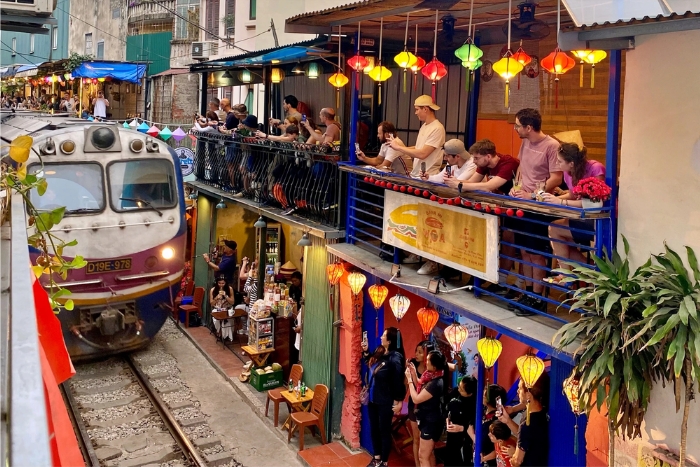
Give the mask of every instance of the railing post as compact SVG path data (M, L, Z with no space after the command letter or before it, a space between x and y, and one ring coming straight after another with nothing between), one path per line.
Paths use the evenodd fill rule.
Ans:
M359 114L359 81L360 77L358 72L353 71L352 76L352 88L350 92L350 99L349 144L349 161L354 164L356 161L356 157L355 144L357 141ZM356 46L356 53L359 54L360 45L359 42L359 34L356 34L355 38Z
M610 51L608 102L608 110L606 136L606 184L612 188L611 196L606 205L611 207L610 216L610 221L607 225L603 225L602 239L603 243L608 250L608 254L612 254L617 242L617 209L618 189L617 178L619 162L618 153L620 106L621 74L621 50L616 50Z

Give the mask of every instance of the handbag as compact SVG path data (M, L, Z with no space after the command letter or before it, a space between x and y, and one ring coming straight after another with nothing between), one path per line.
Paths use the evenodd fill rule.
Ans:
M365 373L364 383L361 389L360 394L360 400L361 404L365 406L368 405L369 401L369 385L367 380L367 376Z

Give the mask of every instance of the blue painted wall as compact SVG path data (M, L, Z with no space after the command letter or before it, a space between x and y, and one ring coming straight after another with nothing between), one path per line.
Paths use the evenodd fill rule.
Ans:
M49 33L44 35L34 34L34 52L30 54L30 34L26 33L7 31L0 32L1 44L0 64L4 67L13 65L28 64L36 64L68 58L68 37L69 17L68 13L70 0L58 0L56 10L52 13L58 24L52 26L48 24ZM52 49L51 44L51 28L54 27L58 29L57 49ZM12 38L16 38L16 55L12 55Z

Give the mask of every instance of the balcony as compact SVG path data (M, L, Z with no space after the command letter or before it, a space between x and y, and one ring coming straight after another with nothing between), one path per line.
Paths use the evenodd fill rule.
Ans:
M175 10L175 0L164 0L157 3L153 2L146 2L138 0L131 0L128 5L127 12L128 26L146 25L167 22L171 22L174 16L169 10Z
M193 132L197 139L194 161L194 174L197 179L196 186L207 186L207 191L215 195L233 199L254 209L264 209L268 215L289 220L293 219L311 228L309 223L318 225L326 238L337 237L342 225L342 214L341 197L342 181L338 163L339 155L334 152L324 152L322 147L295 143L280 143L254 138L216 134Z

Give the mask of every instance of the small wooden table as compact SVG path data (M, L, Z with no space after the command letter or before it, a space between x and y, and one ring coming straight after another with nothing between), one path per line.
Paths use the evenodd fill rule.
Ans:
M284 390L281 391L282 397L289 403L292 408L292 412L302 412L300 411L308 412L310 409L314 394L313 390L307 387L306 393L304 397L298 397L294 391ZM282 427L282 430L290 428L291 412Z
M259 351L248 345L241 347L241 350L247 354L252 360L256 367L265 367L267 360L270 355L276 349L271 348Z

